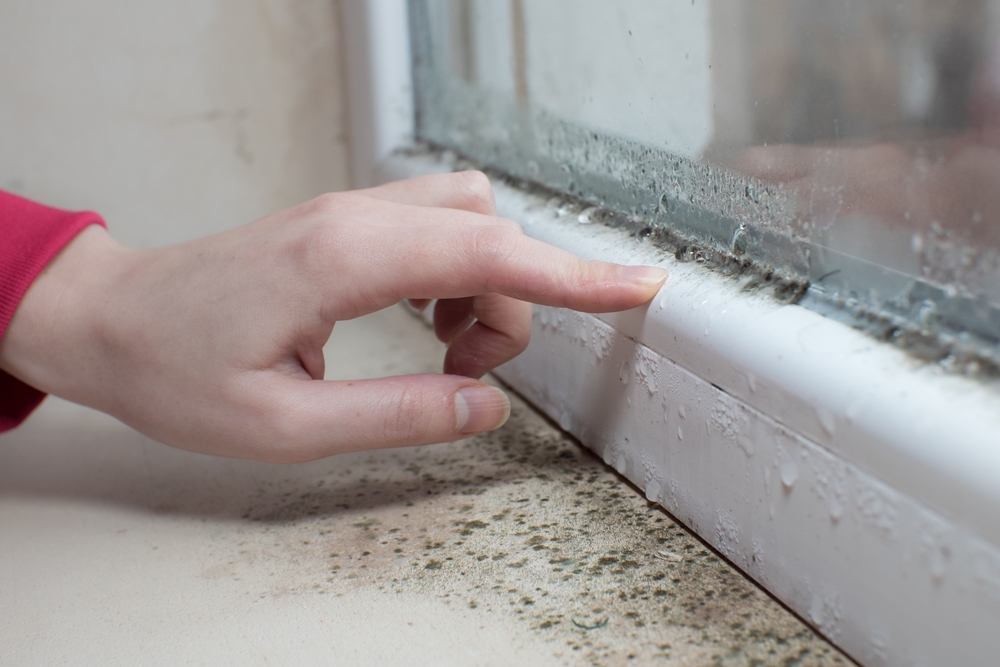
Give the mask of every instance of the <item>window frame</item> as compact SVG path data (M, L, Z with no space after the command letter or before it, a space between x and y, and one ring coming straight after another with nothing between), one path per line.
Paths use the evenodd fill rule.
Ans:
M495 374L567 430L850 655L865 664L976 663L1000 649L1000 636L991 630L1000 624L1000 411L1000 392L979 380L937 372L900 350L811 310L743 290L733 280L694 264L684 264L616 229L572 224L545 199L500 177L493 179L500 213L521 223L527 234L591 259L662 264L672 273L667 285L647 309L607 315L569 314L537 307L531 347ZM406 0L367 0L344 4L353 169L357 186L456 168L453 154L421 152L414 144L413 99ZM641 361L664 377L689 378L672 405L710 406L685 441L675 435L660 403L652 407L642 382L622 383L614 371L617 360L633 380ZM614 364L593 362L593 336L610 339ZM712 428L712 408L732 413L740 428ZM615 406L612 412L594 411L594 391ZM744 447L739 441L745 433L761 439Z

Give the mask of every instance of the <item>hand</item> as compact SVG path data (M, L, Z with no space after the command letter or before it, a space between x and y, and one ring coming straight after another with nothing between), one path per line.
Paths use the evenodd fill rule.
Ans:
M509 412L509 402L500 391L474 379L524 350L530 333L532 302L593 312L633 308L650 300L666 277L662 269L588 262L524 236L516 223L497 217L489 181L479 172L417 178L357 192L330 194L242 227L199 240L148 251L125 250L98 226L85 230L54 259L25 295L0 344L0 368L44 391L105 411L153 438L178 447L212 454L279 462L311 460L347 451L448 441L501 426ZM436 299L435 333L449 345L443 375L418 375L358 381L324 381L323 349L337 321L362 316L404 300Z

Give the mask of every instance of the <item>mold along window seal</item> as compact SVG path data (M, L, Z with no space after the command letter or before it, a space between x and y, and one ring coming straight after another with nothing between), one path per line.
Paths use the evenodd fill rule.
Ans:
M985 664L1000 651L1000 457L1000 393L976 379L946 373L847 325L690 262L686 263L631 234L597 223L572 205L495 178L498 210L523 225L526 233L588 259L664 265L671 273L667 283L647 309L597 316L536 307L531 346L518 358L496 371L498 375L635 484L848 653L866 665ZM373 0L343 5L355 180L358 185L456 168L454 155L412 150L413 112L405 0Z

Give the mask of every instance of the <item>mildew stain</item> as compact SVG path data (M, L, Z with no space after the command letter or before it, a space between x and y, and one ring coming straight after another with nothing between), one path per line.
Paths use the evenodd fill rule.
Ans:
M331 459L330 472L307 487L292 481L263 484L241 520L253 525L239 545L220 535L217 549L235 578L266 583L248 593L260 597L323 594L332 598L359 593L372 596L421 595L486 623L541 637L563 664L645 664L658 660L688 664L851 664L842 655L709 550L591 454L548 424L514 397L511 419L502 430L455 443ZM647 473L645 495L676 495L676 483ZM717 527L736 552L740 539L732 519L720 515ZM627 465L622 449L609 444L603 455L614 465ZM831 608L822 606L824 620Z

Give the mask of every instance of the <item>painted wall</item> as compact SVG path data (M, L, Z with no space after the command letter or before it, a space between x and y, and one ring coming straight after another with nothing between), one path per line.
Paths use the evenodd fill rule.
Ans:
M204 235L241 224L322 193L348 187L348 153L338 1L334 0L94 0L5 0L0 6L0 187L56 206L101 211L115 236L132 247L150 247Z

